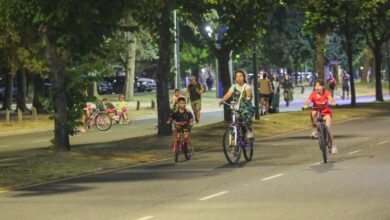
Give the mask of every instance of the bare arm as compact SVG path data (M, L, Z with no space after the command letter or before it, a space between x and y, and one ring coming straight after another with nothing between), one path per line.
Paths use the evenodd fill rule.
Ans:
M336 105L334 98L330 95L329 94L328 99L333 107L334 106Z
M307 99L303 107L305 109L307 109L309 104L311 103L311 100L309 99Z
M219 102L222 103L229 99L233 93L232 91L231 93L230 89L223 97L221 101Z
M245 96L246 100L246 101L250 101L251 99L251 90L250 86L247 86L246 89L246 98Z

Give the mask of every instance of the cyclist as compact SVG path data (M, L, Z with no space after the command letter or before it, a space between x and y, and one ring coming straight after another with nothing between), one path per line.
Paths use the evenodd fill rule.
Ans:
M251 103L252 96L251 95L251 90L250 85L247 84L246 75L244 70L237 70L234 75L235 83L230 88L219 103L221 104L233 96L233 101L238 102L240 110L239 114L239 118L245 126L247 133L247 138L252 138L253 140L253 135L252 118L254 114L254 109Z
M82 124L81 124L79 129L81 133L82 132L86 132L85 125L86 120L91 117L91 115L96 109L96 105L93 103L89 102L88 101L83 109L83 116L82 114L81 120Z
M337 153L337 150L333 135L331 130L332 114L331 108L327 105L330 100L331 105L334 106L335 102L330 92L324 89L325 85L323 80L317 80L314 86L314 91L310 95L303 107L305 110L312 101L314 107L322 107L322 112L327 128L329 139L331 146L330 153L335 154ZM313 109L311 112L312 131L311 138L316 138L318 137L316 129L317 120L317 116L319 113L319 109Z
M177 101L178 103L178 108L176 111L172 111L170 116L167 122L168 124L174 121L176 122L176 126L173 130L173 144L176 143L177 139L176 141L177 132L179 132L183 131L184 135L184 139L188 147L193 151L189 135L190 135L191 128L193 124L193 116L191 112L186 107L186 99L183 97L179 97Z
M118 98L119 99L116 105L117 109L117 113L119 117L119 124L123 124L123 123L126 119L126 115L125 115L127 110L126 105L128 104L124 101L124 97L123 95L119 95Z

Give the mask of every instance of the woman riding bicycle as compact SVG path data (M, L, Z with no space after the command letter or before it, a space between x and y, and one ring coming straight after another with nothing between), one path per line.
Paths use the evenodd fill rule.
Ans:
M312 101L314 109L311 112L312 131L311 138L317 138L318 135L316 129L317 119L320 109L317 108L322 108L323 119L325 120L329 137L330 145L332 146L330 150L332 154L336 154L337 150L333 135L331 130L332 114L331 108L328 105L328 101L330 101L331 105L334 106L335 102L330 92L324 89L325 85L323 80L317 80L314 87L314 91L310 95L303 107L305 110Z
M237 70L234 75L235 83L230 88L226 94L225 94L220 103L221 104L233 96L233 101L238 102L240 111L239 114L239 118L245 126L247 131L247 138L253 138L252 117L253 119L254 111L251 101L252 96L251 95L251 90L250 85L247 84L245 70Z
M191 128L193 124L193 116L191 112L187 109L186 108L186 99L183 97L181 97L177 99L178 104L178 108L176 111L172 111L170 117L167 122L168 123L172 123L170 122L175 121L175 127L173 130L173 144L175 144L177 140L176 141L177 133L179 132L183 132L184 138L185 141L188 147L193 151L189 135L190 135Z

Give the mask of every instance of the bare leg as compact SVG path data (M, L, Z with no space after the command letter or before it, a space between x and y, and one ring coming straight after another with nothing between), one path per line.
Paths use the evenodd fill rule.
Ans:
M312 133L317 133L317 116L318 112L314 111L312 111L310 117L311 115L312 129Z
M334 140L331 128L332 117L329 115L325 115L327 116L324 116L325 121L326 119L326 123L328 134L329 140L331 147L334 143Z

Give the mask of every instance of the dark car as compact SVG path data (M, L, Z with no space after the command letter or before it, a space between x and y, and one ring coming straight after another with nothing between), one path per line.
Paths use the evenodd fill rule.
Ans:
M149 91L156 90L156 84L155 80L147 78L145 78L137 77L136 80L138 91L142 92L143 91Z
M114 89L111 83L107 81L103 81L97 84L98 93L101 94L112 94L114 91Z

